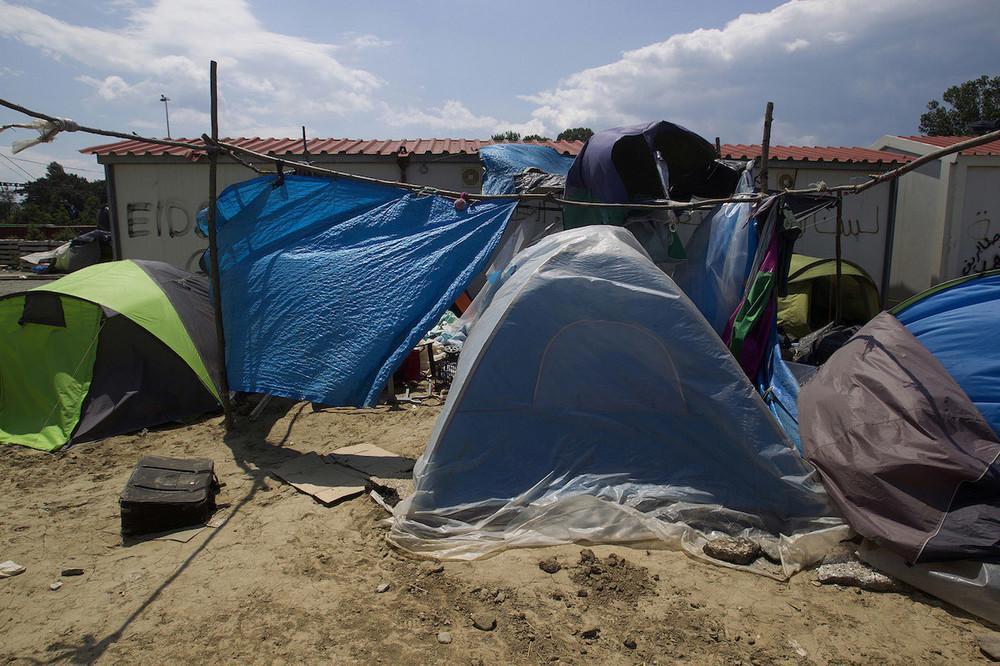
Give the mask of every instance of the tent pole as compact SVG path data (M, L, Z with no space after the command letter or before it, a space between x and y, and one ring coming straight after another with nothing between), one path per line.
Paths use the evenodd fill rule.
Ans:
M761 165L759 179L759 184L760 192L766 195L768 191L768 169L771 129L773 117L773 101L767 102L765 115L761 149Z
M835 303L834 322L838 324L841 322L842 314L842 291L841 287L842 283L842 235L843 225L842 214L843 196L842 192L837 192L836 215L835 250L836 269L834 291L835 289Z
M213 305L218 351L218 362L221 370L220 385L220 396L224 413L224 425L227 432L232 426L232 412L229 397L229 389L226 362L224 327L222 315L222 297L219 267L216 222L217 194L217 164L219 148L212 146L209 151L209 198L207 214L211 271L211 281L214 298ZM217 62L213 60L210 64L211 128L211 136L214 142L218 140Z

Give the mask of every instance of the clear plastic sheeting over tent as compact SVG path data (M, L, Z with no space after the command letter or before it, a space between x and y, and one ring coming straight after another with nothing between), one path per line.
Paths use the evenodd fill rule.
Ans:
M400 548L425 556L472 559L511 547L573 542L610 543L652 541L698 553L706 533L744 534L761 539L774 555L780 553L788 573L818 557L845 532L829 507L826 495L721 340L673 281L657 268L627 229L601 226L553 234L516 256L467 340L447 404L414 471L415 493L396 507L390 540Z
M392 373L474 277L483 270L499 241L517 202L504 200L474 203L458 211L453 200L374 183L300 176L266 176L230 186L218 197L219 261L229 383L234 390L265 393L331 405L373 406Z

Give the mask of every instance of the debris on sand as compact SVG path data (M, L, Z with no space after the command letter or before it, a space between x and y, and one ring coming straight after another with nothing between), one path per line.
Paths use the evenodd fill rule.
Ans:
M761 547L756 543L744 537L733 538L728 536L709 540L703 547L703 552L711 558L739 565L746 565L750 564L762 555Z
M992 661L1000 661L1000 634L994 633L978 635L976 638L980 649L983 654Z
M8 560L0 563L0 578L7 578L19 575L26 571L27 568L11 560Z
M437 641L441 644L450 644L452 641L452 636L450 632L442 631L437 634Z
M60 589L63 585L63 581L57 581L55 582L54 582L49 585L49 589L52 591L56 591Z
M629 637L623 641L623 645L627 648L631 650L636 650L637 644L634 638Z
M586 640L593 640L598 638L600 634L600 628L596 626L588 626L580 632L580 637Z
M488 632L494 630L497 625L496 615L489 613L483 612L481 613L474 613L471 618L473 622L473 626L477 629Z
M539 561L538 565L541 570L547 573L554 574L561 570L561 566L556 559L554 557Z
M858 588L873 592L898 592L905 591L906 587L902 582L878 571L848 554L841 555L827 557L817 571L817 582L826 585L838 585Z
M579 562L571 576L571 580L582 588L577 592L577 596L592 597L599 603L622 601L634 604L640 596L653 593L655 589L647 569L633 564L627 560L613 553L603 559L599 558L589 549L582 549Z
M386 582L383 582L376 587L376 593L383 593L387 592L390 588L390 583Z
M80 576L84 574L84 569L77 567L70 567L62 569L61 574L64 577Z

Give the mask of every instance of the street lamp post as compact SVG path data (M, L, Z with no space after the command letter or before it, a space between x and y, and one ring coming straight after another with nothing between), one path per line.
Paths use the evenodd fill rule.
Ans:
M168 103L170 100L165 94L161 94L160 101L164 103L165 109L166 120L167 134L167 138L170 139L171 137L169 121L169 114Z

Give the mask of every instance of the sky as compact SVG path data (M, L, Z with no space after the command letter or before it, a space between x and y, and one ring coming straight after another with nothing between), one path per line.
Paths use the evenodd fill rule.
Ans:
M0 97L40 111L91 126L152 136L167 136L161 94L168 95L172 137L197 137L209 128L209 60L219 61L220 131L225 136L300 136L302 124L310 137L367 138L484 138L507 129L553 137L567 127L603 128L667 119L725 143L759 143L764 104L775 102L774 144L867 146L883 134L915 134L924 106L951 85L985 74L1000 74L1000 0L747 0L633 0L615 3L586 0L479 1L159 0L0 0ZM32 135L28 129L0 133L0 181L22 182L44 174L44 164L55 159L83 177L100 178L104 173L93 157L78 153L80 147L108 142L99 137L65 133L52 142L11 155L10 142ZM25 121L23 115L0 109L0 124Z

